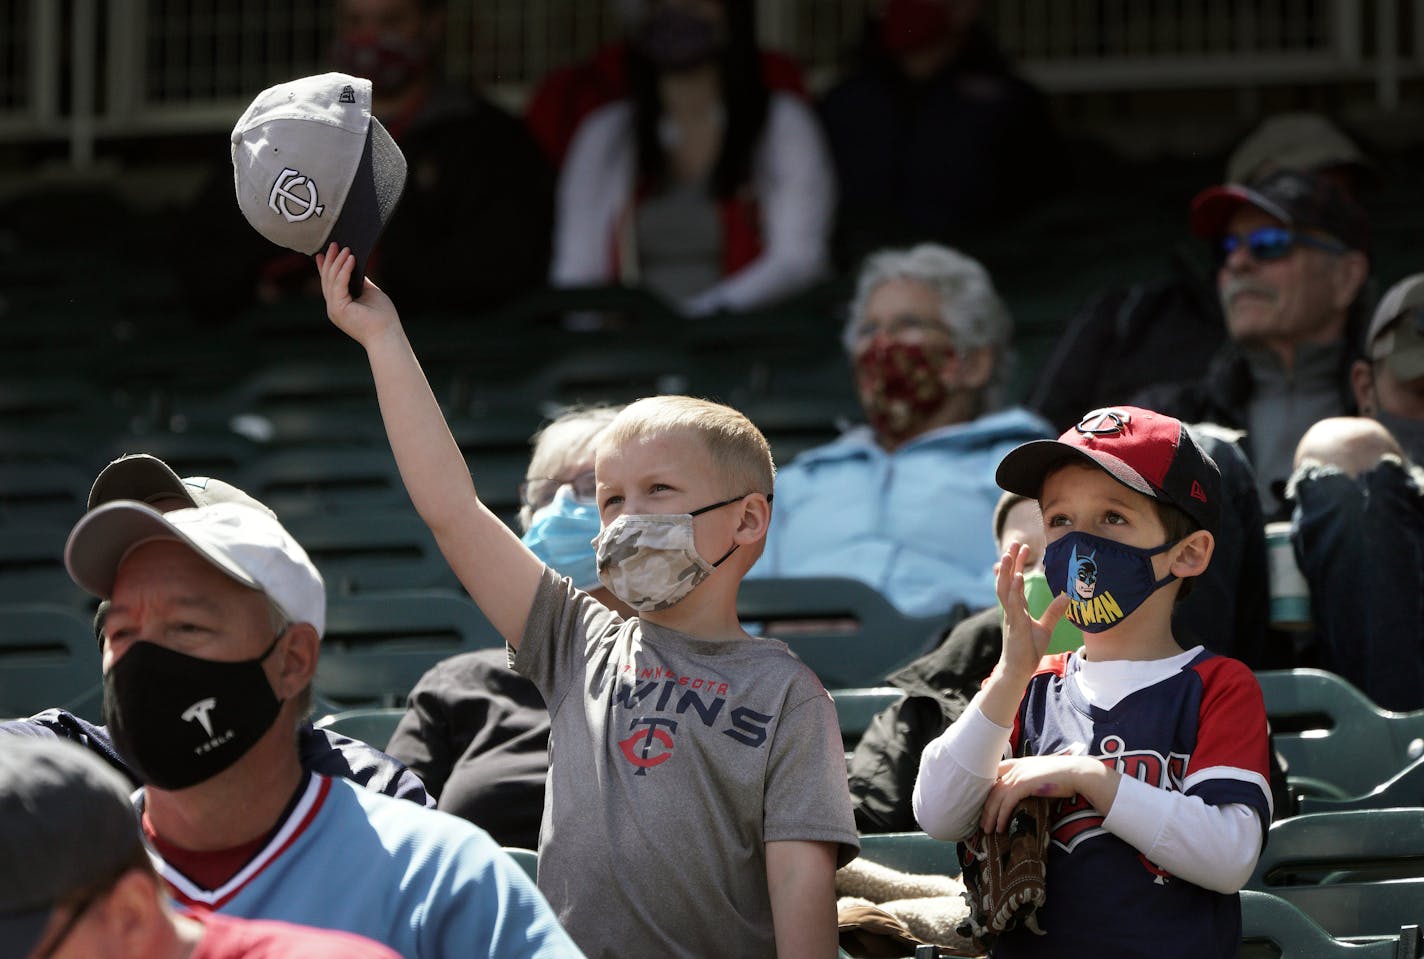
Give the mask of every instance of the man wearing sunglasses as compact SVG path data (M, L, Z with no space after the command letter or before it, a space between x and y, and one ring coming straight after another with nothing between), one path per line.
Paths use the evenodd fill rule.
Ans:
M1257 486L1266 518L1281 517L1285 509L1282 492L1298 440L1314 421L1355 411L1348 375L1351 310L1369 276L1368 225L1364 212L1328 177L1281 169L1252 185L1229 184L1208 188L1191 202L1191 231L1214 244L1218 259L1217 286L1229 337L1201 380L1148 389L1134 401L1187 421L1212 422L1246 431L1242 444L1257 474Z
M210 913L191 913L173 908L144 846L127 782L95 756L78 746L61 740L10 740L0 755L0 959L187 959L196 955L213 959L399 959L396 952L369 939L351 934L268 921L242 920Z

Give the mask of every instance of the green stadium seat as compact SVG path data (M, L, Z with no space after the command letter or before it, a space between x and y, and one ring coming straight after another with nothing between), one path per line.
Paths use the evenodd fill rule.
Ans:
M9 525L20 524L29 525L52 524L69 526L77 521L85 510L93 474L75 466L59 463L0 463L0 524Z
M1397 936L1403 926L1424 923L1424 808L1413 808L1349 811L1301 815L1274 823L1248 888L1278 896L1297 907L1335 937Z
M537 880L537 851L514 847L503 847L503 851L518 865L523 869L531 880Z
M1333 799L1346 799L1367 794L1424 753L1424 712L1396 713L1380 709L1355 687L1337 675L1316 668L1257 672L1273 734L1273 744L1288 763L1288 777L1298 794Z
M941 639L950 622L949 617L914 618L904 616L872 587L854 579L833 577L747 579L741 585L738 597L738 614L745 623L758 625L762 635L786 642L793 652L815 671L827 689L866 688L882 682L892 672L929 650Z
M1327 812L1424 806L1424 758L1413 762L1366 794L1346 799L1333 799L1321 796L1302 796L1298 803L1298 813Z
M345 594L408 589L458 589L459 585L426 525L412 509L366 512L356 523L347 515L321 513L297 514L286 519L284 525L305 550L323 576L329 596Z
M366 593L328 598L327 626L313 691L343 709L361 706L403 706L409 691L428 669L449 656L478 649L501 648L505 642L472 601L461 593L438 590L408 590Z
M0 535L0 602L20 602L54 604L65 606L87 616L96 608L98 600L73 582L63 564L63 552L70 526L54 523L6 525Z
M256 459L242 473L236 484L263 502L284 519L299 513L347 513L379 509L410 510L410 501L389 448L294 448L269 452Z
M922 832L902 832L896 833L862 834L860 856L868 861L902 872L918 875L935 875L956 876L961 872L954 843L937 840Z
M835 705L844 745L848 751L853 750L873 719L879 712L901 699L905 695L902 690L892 687L869 688L832 690L830 694Z
M1283 959L1402 959L1399 953L1400 940L1397 935L1387 936L1368 942L1344 942L1334 937L1299 909L1283 899L1267 893L1247 890L1240 893L1242 916L1242 946L1238 954L1239 959L1264 959L1268 957ZM1412 959L1412 951L1407 954Z
M341 711L323 716L313 724L316 728L328 730L366 743L380 750L385 750L400 720L407 711L402 707L368 707Z
M0 603L0 716L27 716L50 707L61 707L92 722L102 722L101 654L94 637L91 618L72 608L34 603Z

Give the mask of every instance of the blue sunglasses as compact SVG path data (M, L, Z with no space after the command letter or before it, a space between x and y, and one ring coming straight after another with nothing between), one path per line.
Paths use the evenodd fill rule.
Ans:
M1223 261L1233 252L1244 245L1252 258L1259 262L1268 262L1286 257L1295 246L1307 246L1337 254L1347 253L1349 248L1337 242L1297 232L1284 227L1263 227L1251 231L1243 236L1232 234L1224 235L1219 242L1219 253Z

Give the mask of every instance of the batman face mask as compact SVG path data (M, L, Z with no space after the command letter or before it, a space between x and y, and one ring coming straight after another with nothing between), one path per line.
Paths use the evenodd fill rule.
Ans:
M1172 574L1156 580L1151 558L1176 544L1171 541L1153 549L1135 547L1079 531L1071 531L1048 545L1044 557L1045 574L1055 595L1067 592L1071 601L1065 613L1067 619L1085 632L1097 633L1113 627L1132 613L1152 594L1175 579Z

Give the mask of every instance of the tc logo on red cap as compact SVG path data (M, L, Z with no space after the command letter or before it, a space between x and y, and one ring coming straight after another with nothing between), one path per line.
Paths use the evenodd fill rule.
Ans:
M1131 414L1122 410L1106 408L1092 411L1083 417L1075 427L1078 432L1091 435L1111 435L1125 432L1127 426L1131 421Z

